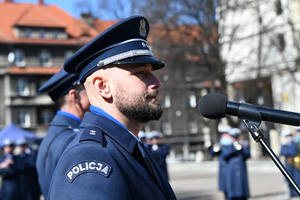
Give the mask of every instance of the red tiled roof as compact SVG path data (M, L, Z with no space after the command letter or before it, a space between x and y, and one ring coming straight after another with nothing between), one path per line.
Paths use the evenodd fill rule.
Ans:
M27 67L29 66L23 67L18 67L14 66L8 69L8 74L37 74L52 75L56 73L62 69L62 67Z
M58 27L63 28L67 27L67 24L62 21L61 20L56 18L57 17L52 15L48 12L43 12L43 9L41 9L41 5L39 6L31 6L27 9L25 11L16 22L15 25L22 26L28 26L47 27Z
M93 23L94 27L101 33L108 28L118 22L119 21L105 21L97 19L95 19Z
M58 40L59 43L64 42L70 42L71 44L75 43L77 39L80 39L84 34L89 36L88 42L99 34L99 32L87 24L73 17L58 7L54 5L35 4L19 3L6 2L2 1L0 4L0 42L23 42L23 39L16 38L13 32L13 26L29 26L48 27L65 28L66 31L72 38L64 41ZM28 39L24 41L30 40L31 42L37 39ZM46 38L42 41L49 42ZM73 38L75 38L76 40L72 39Z
M198 26L194 25L188 25L190 26L182 25L177 27L167 26L166 25L157 23L151 26L151 29L149 34L148 41L149 44L157 42L161 42L161 39L163 39L162 43L163 42L167 43L171 41L176 44L181 44L192 45L196 42L200 42L204 43L206 42L204 38L203 37L204 30ZM213 37L216 37L215 32L212 33L214 33ZM216 38L208 38L212 40Z

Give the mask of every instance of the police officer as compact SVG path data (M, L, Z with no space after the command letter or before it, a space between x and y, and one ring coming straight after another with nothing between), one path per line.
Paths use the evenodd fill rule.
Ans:
M285 157L285 166L287 170L298 184L300 183L300 171L296 168L295 163L296 165L295 160L294 158L298 155L299 149L299 135L298 137L296 133L294 137L291 130L286 128L282 130L281 134L283 138L282 139L281 151L281 155ZM298 195L292 186L288 183L290 197L298 197ZM296 129L297 133L298 131L298 126ZM286 179L284 180L288 182Z
M250 151L249 147L245 142L243 146L238 142L238 138L241 133L241 130L237 128L232 128L228 134L228 144L222 146L222 150L224 153L224 158L227 164L226 177L226 199L231 200L246 200L250 195L248 183L246 160L250 157Z
M28 161L33 165L31 169L29 170L29 174L28 174L30 182L29 186L31 191L30 191L32 195L32 200L37 199L35 200L40 200L40 196L42 195L40 187L38 180L38 176L35 164L36 164L36 161L38 150L39 145L34 143L32 145L31 143L29 147L28 148L28 155L29 153Z
M19 154L16 155L16 167L15 165L18 175L19 200L38 200L40 196L35 194L31 187L38 180L33 180L32 173L35 169L35 162L32 162L29 148L26 139L18 139L16 143L18 150Z
M46 136L41 143L37 157L36 166L40 185L42 193L45 199L47 198L49 188L53 172L60 157L66 147L74 138L76 134L76 129L78 129L79 125L82 121L85 112L89 110L89 103L84 86L79 83L77 74L69 74L62 69L54 75L43 85L39 89L39 93L47 92L48 94L55 103L58 110L51 123Z
M147 146L147 140L146 133L145 132L141 130L138 134L138 137L142 143L146 146Z
M2 178L1 191L1 195L0 199L3 200L18 200L18 193L19 195L18 188L18 184L17 173L15 167L15 160L14 151L15 145L13 141L9 139L5 139L3 142L4 145L3 150L3 156L1 156L0 161L0 174Z
M220 142L217 142L219 143L213 145L213 147L209 148L209 152L214 156L218 156L219 162L218 182L218 188L219 190L224 192L224 193L226 197L226 178L227 164L225 160L224 155L225 151L222 151L222 149L223 145L227 145L231 144L231 141L227 142L229 141L226 139L231 128L232 127L225 125L223 125L219 127L219 130L222 135L221 136Z
M154 130L150 132L150 144L152 144L148 147L158 165L166 176L169 181L166 158L169 153L170 152L169 147L167 144L163 143L163 135L162 133L155 130Z
M152 71L164 67L165 63L154 58L146 41L149 30L149 24L146 18L136 15L123 20L109 28L79 50L65 62L64 69L70 73L77 73L87 92L91 105L91 112L87 112L80 127L80 131L64 152L55 170L51 184L48 199L76 199L105 200L109 199L120 200L156 200L166 199L170 200L177 199L168 181L151 156L149 152L137 138L143 124L151 120L158 120L162 115L163 111L157 99L158 90L161 86L160 81L153 75Z

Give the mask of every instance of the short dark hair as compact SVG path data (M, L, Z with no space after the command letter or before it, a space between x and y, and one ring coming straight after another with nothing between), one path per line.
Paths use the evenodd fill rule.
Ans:
M60 110L62 106L66 103L66 98L65 98L68 93L59 98L55 101L55 108L58 110ZM72 89L74 89L78 92L82 92L80 91L85 90L84 86L81 84L79 85L78 85L74 88Z

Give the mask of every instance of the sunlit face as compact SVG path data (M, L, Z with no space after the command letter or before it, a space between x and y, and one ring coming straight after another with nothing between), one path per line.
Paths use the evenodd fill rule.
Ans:
M157 98L158 90L161 86L161 82L152 74L152 64L146 64L144 65L122 65L122 68L120 68L120 72L118 76L114 81L116 90L115 99L115 103L120 112L127 116L132 118L142 123L145 123L151 120L158 120L162 116L163 112L163 108L159 103Z
M2 153L7 154L12 154L14 150L14 146L10 145L11 146L5 146L4 148L4 152Z

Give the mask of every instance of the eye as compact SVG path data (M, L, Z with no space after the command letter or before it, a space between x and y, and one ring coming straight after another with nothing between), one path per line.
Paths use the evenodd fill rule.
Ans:
M146 72L142 71L139 71L134 74L136 75L142 75Z

